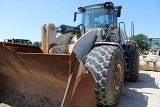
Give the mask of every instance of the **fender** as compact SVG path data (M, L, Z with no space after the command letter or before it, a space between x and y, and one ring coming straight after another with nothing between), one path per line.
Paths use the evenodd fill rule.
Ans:
M131 50L133 51L137 50L138 46L137 46L135 41L131 40Z
M87 55L91 49L94 45L98 35L98 30L96 29L94 29L90 31L85 34L78 39L78 40L74 45L72 52L74 52L79 59L84 63Z
M122 47L119 43L111 42L97 42L96 41L95 46L105 45L109 45L116 46L121 50L122 54L123 52L124 51Z

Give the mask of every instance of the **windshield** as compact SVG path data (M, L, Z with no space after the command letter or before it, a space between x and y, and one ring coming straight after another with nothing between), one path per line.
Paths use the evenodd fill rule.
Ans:
M151 49L160 49L160 38L153 38L151 41Z
M82 23L85 27L87 30L95 28L101 28L108 29L109 27L109 10L107 9L103 9L105 8L101 6L97 7L99 6L95 7L90 7L86 8L88 7L85 8L85 12L82 13Z

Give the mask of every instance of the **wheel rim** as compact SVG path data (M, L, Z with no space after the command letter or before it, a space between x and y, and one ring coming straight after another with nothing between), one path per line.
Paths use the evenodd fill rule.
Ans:
M116 66L116 67L114 71L114 87L116 91L120 89L122 81L122 68L119 62Z

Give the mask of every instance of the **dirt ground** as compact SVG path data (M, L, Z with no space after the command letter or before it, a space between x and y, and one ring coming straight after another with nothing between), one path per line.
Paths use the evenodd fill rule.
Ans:
M138 81L133 83L131 82L125 82L124 85L119 103L115 106L118 107L160 107L160 76L160 72L148 71L140 71L139 79Z
M160 72L146 71L140 71L139 80L136 82L125 82L124 85L121 96L119 103L114 107L160 107L160 102L159 104L160 98ZM7 97L1 96L6 94L4 92L0 97L0 107L35 107L36 105L29 105L26 103L22 105L22 102L24 101L20 101L16 100L19 98L14 98L14 96L9 96ZM47 106L47 102L43 102L43 105L42 103L38 104L39 107ZM20 100L23 96L19 96Z
M7 93L3 91L1 91L0 94L0 107L53 107L53 102L50 102L52 101L48 98L43 97L41 98L40 98L36 96L34 96L30 98L26 97L18 92L14 91L9 91L11 92Z

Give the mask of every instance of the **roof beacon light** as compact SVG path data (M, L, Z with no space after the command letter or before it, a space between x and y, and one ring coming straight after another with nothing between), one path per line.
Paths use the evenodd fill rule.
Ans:
M86 10L82 7L79 7L78 10L80 12L84 12Z
M104 5L105 8L114 8L114 4L111 2L106 2Z

